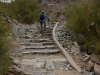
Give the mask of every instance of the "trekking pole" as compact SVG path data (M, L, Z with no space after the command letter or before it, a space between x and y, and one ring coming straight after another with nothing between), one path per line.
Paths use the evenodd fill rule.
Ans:
M38 31L39 29L39 20L38 22Z
M49 19L48 24L49 28L51 28L51 23Z
M52 22L48 21L49 26L49 30L51 27L51 23Z

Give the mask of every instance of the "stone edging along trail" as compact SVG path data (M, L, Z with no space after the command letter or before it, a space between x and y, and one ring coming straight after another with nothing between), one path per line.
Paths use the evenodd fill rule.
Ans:
M53 29L52 36L53 34L53 39L55 43L62 52L66 58L67 58L69 62L73 67L74 68L79 72L81 72L82 71L80 67L79 68L75 62L67 52L61 45L58 40L57 40L55 36L55 32L56 28L59 23L60 22L57 22L54 27Z

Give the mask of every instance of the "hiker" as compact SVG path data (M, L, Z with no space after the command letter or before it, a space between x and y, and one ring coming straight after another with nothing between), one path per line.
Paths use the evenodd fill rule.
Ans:
M43 10L42 13L40 14L40 17L39 17L40 28L41 30L40 31L41 33L43 33L43 30L45 30L46 27L46 19L48 19L48 21L50 21L49 18L45 13ZM44 28L44 29L43 28Z

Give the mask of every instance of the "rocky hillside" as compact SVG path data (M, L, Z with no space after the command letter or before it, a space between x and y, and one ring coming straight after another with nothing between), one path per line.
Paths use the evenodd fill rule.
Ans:
M63 17L62 11L65 6L67 2L66 0L61 1L59 0L46 0L48 1L44 0L40 3L43 5L43 10L48 14L49 14L50 19L53 21L61 21L61 20Z

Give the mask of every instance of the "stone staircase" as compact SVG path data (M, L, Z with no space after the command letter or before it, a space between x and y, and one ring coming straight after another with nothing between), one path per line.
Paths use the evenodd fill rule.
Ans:
M22 34L23 35L16 37L19 38L18 44L19 43L22 49L21 51L21 55L20 57L16 57L15 59L16 60L14 61L19 60L17 63L19 66L21 70L21 72L24 74L18 74L21 75L78 75L76 74L77 72L78 71L74 71L76 70L72 68L68 61L64 56L62 53L55 44L52 37L52 32L53 26L56 24L54 23L51 28L47 28L44 32L43 34L40 34L38 30L34 31L31 27L31 26L27 28L23 28L28 30ZM19 30L21 29L19 26ZM40 36L37 36L38 35ZM76 73L73 73L74 72Z

